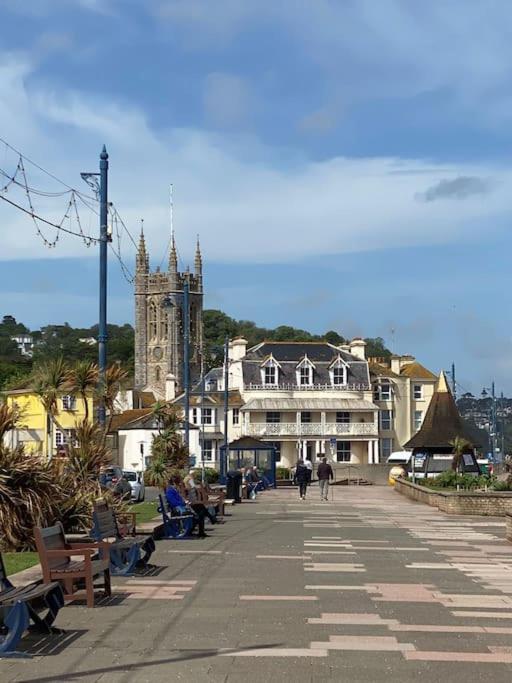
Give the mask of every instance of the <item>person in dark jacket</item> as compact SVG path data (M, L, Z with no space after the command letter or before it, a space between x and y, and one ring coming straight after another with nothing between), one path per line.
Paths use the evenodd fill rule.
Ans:
M334 479L334 474L331 465L327 463L327 458L323 456L317 470L317 477L319 481L320 494L321 500L328 501L329 481Z
M302 459L299 459L297 462L294 475L294 484L299 486L299 490L300 498L304 500L306 497L307 487L309 480L309 472Z

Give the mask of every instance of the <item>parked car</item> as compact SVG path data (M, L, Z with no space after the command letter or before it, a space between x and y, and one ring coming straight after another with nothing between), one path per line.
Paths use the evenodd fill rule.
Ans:
M145 488L142 475L133 470L124 470L123 475L127 480L131 487L131 497L132 501L139 502L144 501L145 497Z
M105 488L110 489L114 488L122 477L123 473L122 468L116 465L111 465L103 469L99 476L99 484Z

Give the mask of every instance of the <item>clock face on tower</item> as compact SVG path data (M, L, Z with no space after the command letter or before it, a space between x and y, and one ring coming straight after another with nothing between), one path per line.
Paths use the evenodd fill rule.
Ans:
M163 352L161 347L155 347L153 350L153 355L154 359L158 361L162 359L163 355Z

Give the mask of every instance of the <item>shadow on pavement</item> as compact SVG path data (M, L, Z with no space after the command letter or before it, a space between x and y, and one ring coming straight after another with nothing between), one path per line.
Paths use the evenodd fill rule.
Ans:
M53 675L49 677L39 677L36 679L20 679L20 683L29 683L35 680L39 683L53 683L56 681L66 681L78 680L83 677L105 674L112 674L118 672L132 672L155 666L200 659L219 655L219 649L213 649L209 650L179 650L176 652L184 654L163 659L144 661L139 662L141 663L121 664L104 668L90 669L78 672L68 672L61 675ZM270 644L261 644L237 648L224 648L220 651L223 656L247 650L277 647L282 647L284 643L274 643Z

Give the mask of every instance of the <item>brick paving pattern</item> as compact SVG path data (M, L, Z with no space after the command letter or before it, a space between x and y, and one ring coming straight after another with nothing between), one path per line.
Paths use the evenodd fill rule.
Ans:
M406 499L386 487L336 488L333 502L319 503L314 486L307 501L299 501L294 490L265 492L256 502L235 507L225 525L213 528L209 539L186 542L159 540L154 558L155 568L149 575L114 579L114 595L91 611L78 603L67 607L58 614L62 635L26 638L23 646L35 655L32 659L0 661L0 680L7 681L132 683L176 680L250 683L271 677L276 681L400 681L488 681L508 683L512 680L512 545L504 540L505 524L499 517L454 517Z

